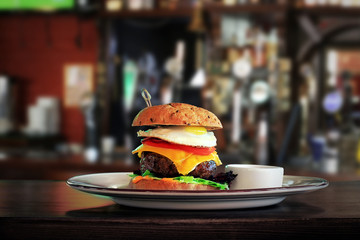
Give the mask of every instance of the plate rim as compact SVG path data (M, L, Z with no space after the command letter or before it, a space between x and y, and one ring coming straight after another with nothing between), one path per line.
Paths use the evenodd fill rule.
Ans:
M229 195L237 195L242 194L242 196L256 194L256 195L267 194L269 193L286 195L295 194L299 192L304 192L316 190L324 188L328 186L329 182L325 179L317 177L303 176L288 175L284 175L284 177L293 178L305 178L309 180L315 180L319 181L319 185L286 186L271 188L245 189L215 190L150 190L142 189L120 188L113 188L109 187L97 186L90 184L82 183L76 180L76 178L85 177L90 177L96 175L105 175L132 174L132 172L109 172L107 173L96 173L80 175L69 178L66 182L67 185L73 188L78 190L96 194L106 193L126 195L130 194L143 195L147 195L150 193L156 195L156 197L170 195L192 196L196 195L207 196L222 195L220 196Z

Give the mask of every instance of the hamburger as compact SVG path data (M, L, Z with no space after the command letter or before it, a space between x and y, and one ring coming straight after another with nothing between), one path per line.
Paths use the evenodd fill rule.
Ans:
M219 119L211 112L205 109L184 103L171 103L166 105L149 106L138 113L133 121L132 126L137 127L146 126L150 128L145 131L140 129L137 133L137 136L142 138L142 144L132 151L133 154L137 154L140 159L140 169L132 174L131 178L130 187L137 189L168 190L227 190L231 181L236 177L232 172L224 173L217 173L217 167L222 164L216 151L216 138L212 130L222 129L222 125Z

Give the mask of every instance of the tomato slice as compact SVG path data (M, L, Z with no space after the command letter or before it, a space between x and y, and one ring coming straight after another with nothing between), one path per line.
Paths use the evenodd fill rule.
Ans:
M150 137L151 138L146 138L142 140L142 144L143 144L156 147L168 148L173 149L180 150L192 153L198 155L208 155L215 151L215 147L196 147L178 144L168 142L161 139Z

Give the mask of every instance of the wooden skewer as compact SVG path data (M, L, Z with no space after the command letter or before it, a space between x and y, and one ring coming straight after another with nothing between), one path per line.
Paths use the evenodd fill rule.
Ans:
M151 107L152 106L151 101L151 96L149 92L144 88L141 90L141 94L145 101L148 107Z

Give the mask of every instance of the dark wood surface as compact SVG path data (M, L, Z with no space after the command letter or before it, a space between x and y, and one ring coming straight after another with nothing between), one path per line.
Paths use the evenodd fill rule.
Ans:
M127 172L136 170L139 166L130 163L126 163L124 156L108 159L103 158L95 163L88 163L82 155L59 156L53 153L53 157L46 156L40 157L39 156L33 157L20 156L8 157L4 159L0 159L0 180L65 180L71 177L84 174L110 172Z
M200 211L179 211L142 209L126 207L114 204L110 199L98 197L71 189L63 181L0 181L0 233L1 239L163 239L259 239L289 239L289 237L304 237L310 239L330 237L328 239L356 239L360 234L360 181L340 182L331 182L329 187L314 192L287 197L283 202L275 206L252 209Z

